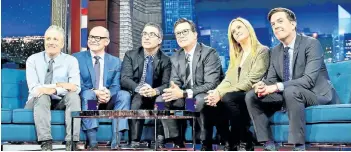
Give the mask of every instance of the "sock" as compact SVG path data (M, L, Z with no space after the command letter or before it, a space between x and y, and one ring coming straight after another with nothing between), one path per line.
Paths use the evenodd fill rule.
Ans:
M91 129L88 129L87 132L87 136L89 140L89 146L92 147L96 146L97 144L96 135L97 137L97 129L95 128Z

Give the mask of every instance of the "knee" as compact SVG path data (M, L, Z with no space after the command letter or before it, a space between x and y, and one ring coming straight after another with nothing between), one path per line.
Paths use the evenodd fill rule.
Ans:
M34 107L40 106L41 107L50 107L51 103L51 99L49 95L42 95L36 99L34 103Z
M126 105L130 105L131 100L131 96L129 92L123 90L119 90L121 91L118 91L118 99L121 103L122 104Z
M69 101L80 101L80 98L78 94L74 92L68 92L65 96L66 100Z
M248 91L245 96L245 102L248 107L252 106L252 103L256 101L254 101L257 97L257 96L253 88L252 90Z
M95 100L96 99L96 95L94 91L92 90L83 90L85 91L81 91L80 95L82 100Z
M70 92L66 94L64 98L65 98L66 106L73 106L77 108L79 108L81 104L80 105L81 101L81 100L78 94L74 92Z
M302 99L302 97L301 92L300 92L298 87L292 86L285 88L283 92L283 96L285 101L288 101L285 103L292 103L294 101L302 101L300 100L295 100L298 99Z
M200 94L195 96L196 104L196 110L197 112L201 111L204 107L205 103L205 99L204 99L206 95L207 94Z
M221 100L224 104L227 103L231 102L233 100L233 96L230 96L229 93L226 93L221 99Z
M164 101L162 95L158 95L160 96L157 96L155 102L165 102L165 99Z

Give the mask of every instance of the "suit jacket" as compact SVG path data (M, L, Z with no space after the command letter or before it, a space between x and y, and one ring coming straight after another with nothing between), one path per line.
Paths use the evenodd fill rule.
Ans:
M131 92L134 94L135 89L139 84L140 83L143 72L145 56L144 55L144 50L141 46L139 49L129 51L125 54L122 65L121 82L122 88ZM158 50L154 57L153 64L154 73L153 74L153 83L152 87L157 88L160 92L162 94L164 89L168 87L169 86L169 82L171 67L170 58L166 55L160 50Z
M283 82L284 88L291 86L295 86L304 88L312 91L317 95L324 96L328 98L332 99L335 92L332 85L329 79L328 73L324 61L324 54L320 42L316 39L303 35L297 34L294 47L292 66L293 70L292 75L292 80ZM263 81L267 84L273 84L278 82L282 82L283 78L283 60L284 48L283 44L279 44L272 49L270 60L270 66L267 74L267 78ZM329 93L330 91L334 92L334 93Z
M216 89L219 93L222 98L226 93L236 91L248 91L252 89L252 85L260 81L266 72L269 66L269 48L265 46L259 46L255 54L250 53L245 60L241 68L240 74L239 76L238 69L240 66L241 60L243 53L243 51L240 52L238 57L237 60L230 60L230 65L227 71L225 78L221 83Z
M107 53L105 53L104 58L104 63L103 82L103 86L109 89L111 94L111 96L115 96L120 89L120 78L121 62L118 58ZM81 85L82 91L87 90L94 88L98 88L98 86L95 86L95 73L92 61L92 57L90 52L89 50L73 54L73 56L77 58L79 65L81 80Z
M221 61L218 54L215 49L205 45L201 43L197 43L193 57L192 64L192 78L194 83L192 90L194 96L200 93L205 93L210 90L215 89L222 79L224 75L222 70ZM172 65L171 80L176 84L185 90L186 73L185 75L186 68L185 55L184 48L174 53L174 54L171 58Z

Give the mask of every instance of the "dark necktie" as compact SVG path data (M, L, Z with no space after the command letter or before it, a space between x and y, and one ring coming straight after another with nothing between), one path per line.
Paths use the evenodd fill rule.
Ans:
M45 79L44 84L51 84L52 83L53 73L53 64L54 60L52 58L49 62L49 63L46 75L45 74Z
M185 57L186 65L186 79L185 83L186 83L185 85L186 89L191 89L191 82L190 67L190 54L186 54L186 59Z
M153 60L152 56L147 56L146 58L148 61L147 62L146 75L145 82L151 86L152 88L153 82Z
M290 60L289 49L290 49L289 47L285 47L284 50L284 58L283 62L284 68L283 70L284 82L287 81L289 81L290 73Z
M94 56L95 60L94 68L95 74L95 88L98 89L99 89L100 77L100 64L99 59L102 57L98 56Z

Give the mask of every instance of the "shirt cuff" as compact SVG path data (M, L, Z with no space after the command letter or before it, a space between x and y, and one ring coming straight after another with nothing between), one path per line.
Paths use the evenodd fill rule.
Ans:
M280 92L284 91L284 87L283 83L279 82L275 84L277 85L277 87Z
M59 87L54 88L56 89L56 95L61 96L62 96L66 95L68 91L66 89Z
M156 88L155 87L156 95L160 95L160 92L158 88Z
M185 98L193 98L193 91L191 89L187 89L186 91L188 96Z

